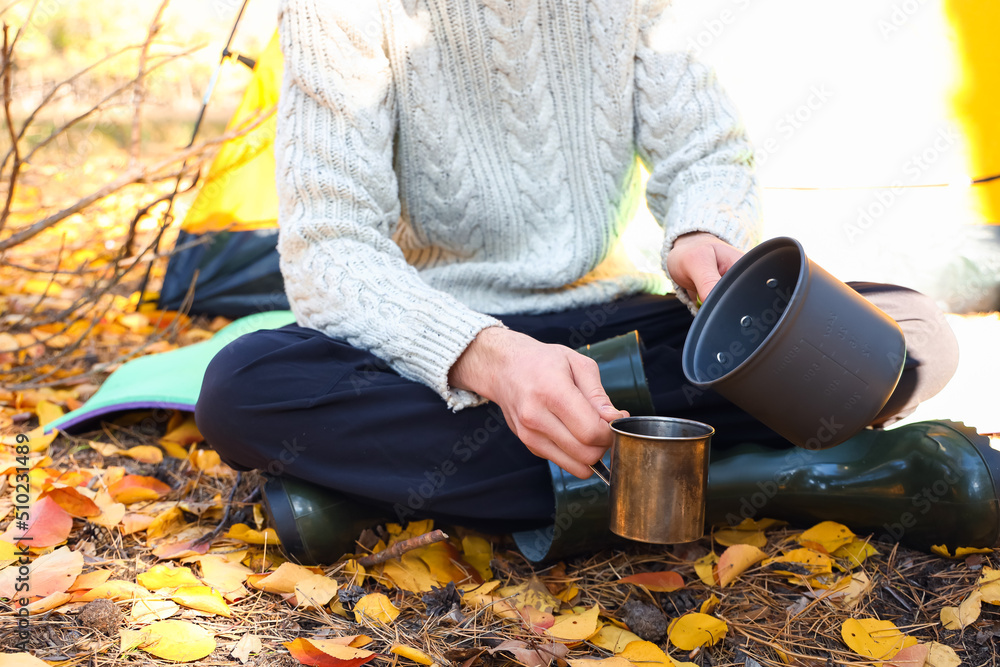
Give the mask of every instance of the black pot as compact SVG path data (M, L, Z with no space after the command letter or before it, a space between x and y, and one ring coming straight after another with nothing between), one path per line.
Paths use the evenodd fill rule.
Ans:
M694 320L683 349L682 364L687 379L696 387L713 389L793 443L806 449L823 449L841 443L869 425L888 400L902 372L906 349L902 332L894 320L808 258L798 240L781 237L764 242L743 256L723 277L710 294Z

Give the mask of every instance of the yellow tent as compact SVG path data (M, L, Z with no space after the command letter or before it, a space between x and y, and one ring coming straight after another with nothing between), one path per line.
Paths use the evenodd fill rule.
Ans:
M187 232L197 234L214 231L243 231L276 226L278 205L274 183L275 163L273 149L276 121L274 110L279 95L283 66L282 56L276 33L255 65L252 78L237 109L226 128L227 133L258 121L263 114L271 114L265 121L246 134L224 144L214 160L181 227Z

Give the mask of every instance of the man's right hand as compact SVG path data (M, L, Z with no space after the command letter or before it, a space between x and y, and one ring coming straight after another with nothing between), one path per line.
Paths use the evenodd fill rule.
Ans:
M475 392L499 405L509 426L532 453L553 462L568 472L582 479L591 476L589 465L597 462L612 443L614 437L608 423L628 414L613 407L601 384L597 362L565 346L542 343L524 334L497 327L490 327L481 331L452 367L449 376L450 386Z

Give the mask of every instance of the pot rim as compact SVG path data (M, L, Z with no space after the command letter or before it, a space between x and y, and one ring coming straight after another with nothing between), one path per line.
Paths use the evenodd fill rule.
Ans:
M686 338L682 353L682 369L687 380L698 388L711 388L730 380L738 375L750 372L762 356L767 353L765 349L785 322L796 317L806 296L804 288L811 276L810 262L801 243L794 238L781 236L763 241L745 254L723 275L697 313ZM749 266L779 248L793 246L798 253L799 265L798 276L786 306L770 330L743 362L717 378L706 381L694 379L693 360L696 344L705 328L707 321L732 283L739 279Z

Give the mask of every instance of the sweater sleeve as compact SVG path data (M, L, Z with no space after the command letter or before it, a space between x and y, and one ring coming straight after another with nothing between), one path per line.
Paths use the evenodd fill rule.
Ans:
M637 47L635 73L636 144L638 153L650 174L647 186L647 204L653 216L666 231L661 262L666 271L666 257L678 236L693 232L708 232L744 251L759 241L761 230L758 189L753 170L753 153L736 110L710 68L694 60L691 54L681 49L665 0L653 0L644 4ZM676 295L694 312L696 307L672 278Z
M479 395L448 386L450 367L483 328L503 325L497 320L472 310L447 294L429 286L406 261L400 247L391 239L401 216L397 180L393 167L393 146L396 127L395 93L378 3L362 0L281 0L280 36L285 65L275 142L280 210L278 248L287 296L298 322L375 354L400 375L433 388L454 411L485 402Z

